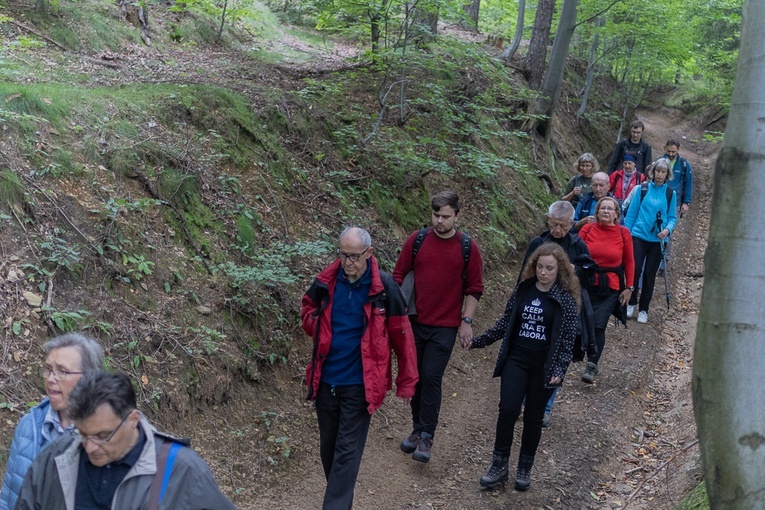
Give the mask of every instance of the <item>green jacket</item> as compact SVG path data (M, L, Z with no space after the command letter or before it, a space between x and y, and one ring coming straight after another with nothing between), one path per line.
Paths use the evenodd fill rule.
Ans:
M75 493L80 455L83 451L78 436L68 432L39 454L26 473L15 510L75 510ZM219 490L212 473L206 463L192 448L184 447L179 450L172 468L170 481L160 505L160 510L237 510L234 506ZM144 510L148 508L150 486L157 469L156 450L163 442L174 439L158 432L142 414L140 424L147 438L146 443L139 459L118 487L111 505L112 510Z

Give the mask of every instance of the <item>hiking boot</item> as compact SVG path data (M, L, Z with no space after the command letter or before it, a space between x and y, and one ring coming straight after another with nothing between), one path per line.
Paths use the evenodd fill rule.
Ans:
M597 373L597 365L591 362L587 362L587 366L585 371L581 377L582 381L588 384L594 384L594 378Z
M499 484L508 481L508 456L499 453L495 451L493 455L493 459L492 464L486 474L480 478L479 483L482 487L493 488Z
M648 321L648 315L647 311L640 311L637 318L637 322L641 324L646 324Z
M413 460L425 463L428 463L430 459L433 440L433 436L426 432L421 432L419 441L412 455Z
M627 318L630 319L635 317L635 311L637 307L637 305L627 305Z
M534 460L534 456L520 454L515 485L516 490L525 491L529 489L530 485L530 474Z
M403 452L408 454L412 453L416 450L420 440L420 431L413 431L410 435L401 442L400 448Z
M551 423L551 413L545 413L542 422L542 428L546 428L550 427Z

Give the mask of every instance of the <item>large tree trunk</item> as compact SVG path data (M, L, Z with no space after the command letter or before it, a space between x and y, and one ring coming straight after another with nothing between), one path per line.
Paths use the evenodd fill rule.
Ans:
M545 138L549 137L549 129L555 103L558 97L562 83L571 39L576 27L576 19L579 0L564 0L552 49L550 61L540 95L536 100L532 111L533 115L541 115L545 117L535 121L534 127L537 134Z
M465 28L473 32L478 33L478 25L480 5L480 0L471 0L470 3L464 5L463 9L465 14L466 18Z
M511 61L520 44L524 27L525 7L525 0L519 0L518 15L515 33L513 40L510 46L503 51L501 58L507 61Z
M693 387L694 409L700 441L704 472L711 508L742 509L765 508L765 394L762 389L765 360L765 314L763 308L765 273L765 233L762 220L765 216L765 182L762 178L765 173L765 51L765 1L747 0L743 7L741 38L736 79L725 137L725 147L717 160L709 243L705 258L705 279L694 354Z
M533 29L526 61L526 68L529 73L529 84L532 89L538 90L542 84L546 58L546 53L551 30L551 25L555 7L555 0L539 0Z
M598 17L595 23L595 32L590 50L582 101L579 109L576 114L577 118L583 116L586 110L589 95L594 78L594 72L597 59L597 50L599 43L599 34L600 28L603 24L604 17Z
M426 0L419 0L413 10L411 37L412 41L416 43L424 42L436 36L438 32L439 6L433 2Z

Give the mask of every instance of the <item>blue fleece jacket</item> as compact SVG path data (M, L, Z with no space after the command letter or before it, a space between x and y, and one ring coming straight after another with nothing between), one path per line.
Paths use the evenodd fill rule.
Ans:
M29 413L23 416L16 427L11 445L6 471L0 492L0 510L14 510L24 477L29 467L42 449L63 435L64 431L58 420L58 413L50 408L50 403L47 396L41 403L31 409Z
M661 229L668 228L671 234L675 227L677 219L676 213L677 201L677 195L673 190L671 201L667 205L667 183L657 187L653 182L649 182L645 198L641 200L641 188L636 187L635 195L629 207L625 221L625 227L630 230L632 236L650 242L661 242L657 235L660 230L656 230L657 213L661 215Z

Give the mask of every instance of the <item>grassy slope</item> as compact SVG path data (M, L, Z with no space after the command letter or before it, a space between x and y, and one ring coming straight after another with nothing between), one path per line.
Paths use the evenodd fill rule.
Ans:
M249 56L237 52L253 44L228 32L221 47L209 48L211 20L154 11L154 44L163 54L138 46L136 31L117 19L114 9L90 2L63 5L58 15L38 18L28 11L23 22L84 55L143 53L140 58L117 60L123 70L90 65L86 59L34 44L27 33L6 27L6 42L15 44L2 54L0 168L2 277L14 271L20 280L3 282L0 309L6 325L0 369L0 418L11 425L25 405L40 397L36 374L42 341L64 329L84 329L104 343L110 366L134 374L144 412L172 431L197 437L246 436L242 451L261 452L262 470L278 470L293 445L279 433L278 421L299 419L301 372L309 353L297 324L300 295L314 274L330 260L334 238L344 224L355 222L370 228L384 266L390 267L406 234L428 219L427 196L444 187L456 188L466 203L463 223L485 251L487 280L501 283L513 277L513 263L557 193L548 193L537 172L549 173L558 186L570 175L568 165L585 149L603 157L610 146L609 123L574 119L576 75L564 93L554 139L556 169L549 168L547 152L519 133L525 107L524 81L478 46L448 40L429 48L410 64L410 117L399 127L392 109L373 138L364 143L379 110L375 94L384 76L374 65L305 77L270 67L275 58L262 49ZM226 465L226 448L211 439L203 444L214 467ZM225 489L232 494L247 460L235 458ZM32 310L21 293L34 291L50 308ZM258 33L278 37L281 29L265 15ZM6 455L12 427L1 428L0 468ZM189 64L183 55L209 52L227 55ZM2 12L20 20L18 7L5 6ZM159 74L142 75L157 63Z

